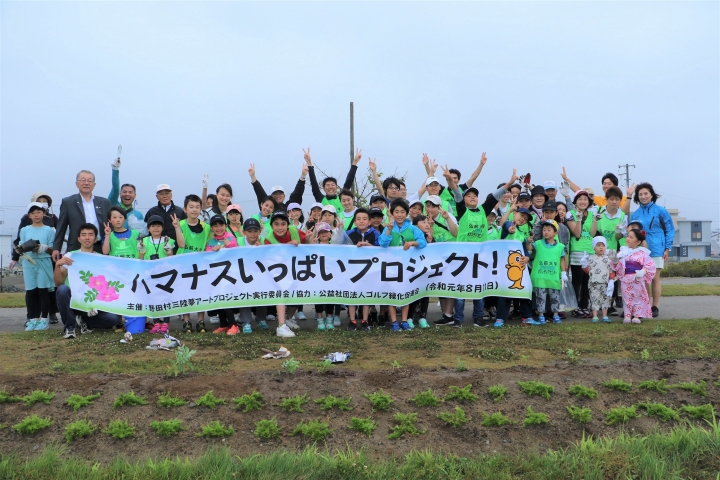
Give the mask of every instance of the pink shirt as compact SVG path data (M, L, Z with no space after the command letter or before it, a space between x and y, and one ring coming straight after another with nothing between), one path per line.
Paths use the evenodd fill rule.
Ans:
M232 234L226 231L221 238L213 235L209 239L206 247L206 251L210 251L219 244L223 244L225 249L226 248L238 247L236 237ZM226 239L231 240L226 246L225 243Z

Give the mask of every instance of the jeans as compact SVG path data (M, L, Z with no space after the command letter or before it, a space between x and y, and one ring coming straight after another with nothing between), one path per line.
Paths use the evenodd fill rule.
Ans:
M473 299L473 321L482 321L483 317L484 307L484 299ZM455 314L454 316L455 320L461 323L464 322L464 315L465 299L455 299Z
M91 328L108 329L115 327L119 322L119 316L108 312L98 311L98 314L94 316L88 316L86 312L70 309L71 297L71 289L66 285L62 285L56 288L56 297L58 309L65 329L76 329L76 315L81 315L86 324Z

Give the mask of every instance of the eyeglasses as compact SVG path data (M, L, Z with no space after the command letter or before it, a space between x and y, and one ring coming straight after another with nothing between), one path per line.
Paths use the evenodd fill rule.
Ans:
M395 191L400 190L397 187L393 186L389 186L387 190L390 191Z
M86 184L86 183L89 184L95 183L94 180L86 179L79 179L78 178L77 183Z

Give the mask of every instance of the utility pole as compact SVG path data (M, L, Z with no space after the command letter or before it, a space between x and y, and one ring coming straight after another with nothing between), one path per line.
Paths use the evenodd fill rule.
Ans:
M355 152L354 145L354 107L353 102L350 102L350 155L351 167L354 159L354 150ZM355 194L357 191L357 179L355 178L353 188Z
M630 185L630 176L629 171L631 167L635 169L636 166L632 164L623 164L625 165L620 165L618 166L619 170L619 176L624 176L625 178L626 190ZM625 172L623 173L622 171L624 168Z

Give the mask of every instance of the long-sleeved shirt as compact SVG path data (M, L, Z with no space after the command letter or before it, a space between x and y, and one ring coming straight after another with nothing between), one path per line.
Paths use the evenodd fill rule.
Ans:
M293 191L290 195L288 201L278 206L282 210L287 210L287 204L294 203L302 204L302 199L305 188L305 181L300 179L299 178ZM260 206L265 198L269 196L264 189L259 181L257 179L252 185L257 198L258 204Z
M311 190L316 202L322 202L324 197L328 200L336 200L338 204L339 200L338 194L334 195L325 195L322 193L318 184L314 169L314 166L309 166L308 171L310 178ZM351 189L356 176L357 166L352 164L348 173L342 188L347 189ZM341 204L339 209L342 209ZM335 205L337 209L339 206Z
M132 216L141 222L144 222L144 218L143 214L132 206L129 207L121 203L119 195L120 195L120 190L119 170L115 169L112 169L112 175L111 190L108 196L108 199L113 206L118 206L124 209L127 213L126 220L123 227L127 229L131 228L128 223L129 216ZM132 226L132 228L137 228L137 226Z
M386 248L390 246L393 238L391 233L402 235L406 230L410 229L413 237L418 244L417 248L425 248L427 245L427 241L423 232L417 227L412 225L412 222L407 218L400 228L394 223L390 235L385 234L386 229L383 229L378 241L379 246Z

